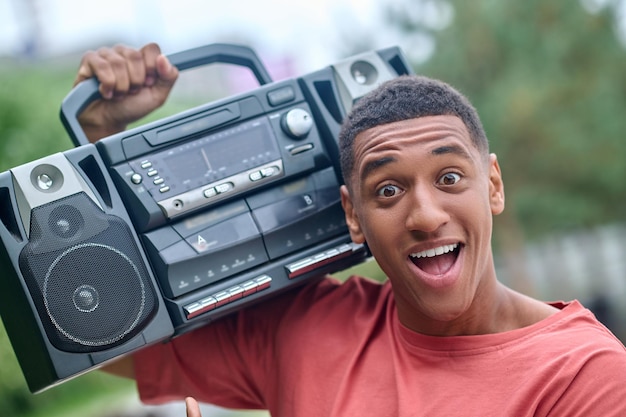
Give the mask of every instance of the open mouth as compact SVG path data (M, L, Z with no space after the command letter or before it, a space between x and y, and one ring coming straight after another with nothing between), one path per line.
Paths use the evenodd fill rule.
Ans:
M449 271L457 260L460 250L460 245L457 243L449 245L445 245L419 252L410 254L411 261L421 270L432 275L442 275Z

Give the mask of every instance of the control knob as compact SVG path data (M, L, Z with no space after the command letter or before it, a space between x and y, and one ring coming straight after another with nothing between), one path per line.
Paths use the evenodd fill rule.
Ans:
M289 111L282 116L281 123L281 127L287 135L295 139L302 139L306 137L313 127L313 120L311 115L307 111L300 108L296 108Z

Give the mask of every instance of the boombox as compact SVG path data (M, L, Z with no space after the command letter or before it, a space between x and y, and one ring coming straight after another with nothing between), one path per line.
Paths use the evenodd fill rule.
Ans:
M397 46L358 55L298 78L273 82L253 49L232 44L213 44L168 56L180 70L216 63L232 64L250 68L260 86L252 91L225 98L102 139L95 144L89 143L77 120L86 106L99 97L97 81L89 79L75 87L61 104L61 118L76 147L0 173L0 271L0 309L7 331L30 390L35 393L146 346L169 339L259 301L271 302L271 297L309 281L363 262L370 256L367 246L351 243L338 191L341 183L337 138L341 122L356 100L386 80L412 72L405 58Z

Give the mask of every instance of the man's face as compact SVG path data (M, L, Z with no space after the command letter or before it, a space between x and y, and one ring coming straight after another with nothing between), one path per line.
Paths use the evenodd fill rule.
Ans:
M378 126L358 134L354 144L354 169L351 175L351 193L344 185L341 191L343 204L352 239L359 244L366 241L377 261L391 281L401 322L414 330L430 334L448 334L461 331L462 323L474 321L491 300L488 295L482 302L479 294L491 294L495 280L491 249L492 215L500 213L504 207L504 194L500 171L495 155L481 154L474 145L462 120L453 116L429 116Z

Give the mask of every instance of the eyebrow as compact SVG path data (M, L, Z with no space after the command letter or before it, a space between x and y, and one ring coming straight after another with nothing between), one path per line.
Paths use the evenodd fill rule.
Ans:
M449 146L442 146L434 149L430 154L437 155L454 154L462 157L466 159L471 159L471 157L467 151L463 148L455 145Z
M373 172L378 169L388 164L396 161L396 157L384 157L379 159L368 162L364 167L360 177L362 181ZM454 145L449 146L441 146L436 148L431 151L431 154L437 156L449 154L452 154L460 156L466 159L471 159L470 155L464 148Z
M396 157L384 157L382 158L368 162L364 167L360 177L361 177L361 181L368 177L370 173L388 164L396 161Z

